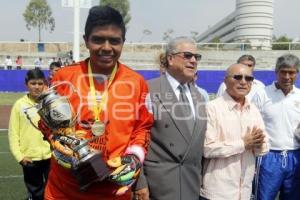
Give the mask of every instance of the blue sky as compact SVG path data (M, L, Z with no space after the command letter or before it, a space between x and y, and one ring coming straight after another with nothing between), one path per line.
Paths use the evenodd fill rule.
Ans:
M170 28L174 30L173 36L185 35L189 36L191 31L196 31L200 33L204 32L208 27L213 25L220 20L232 12L235 8L235 0L130 0L132 17L127 34L127 42L138 42L142 40L142 42L162 42L163 33ZM2 17L0 19L0 26L2 29L0 33L0 41L18 41L22 38L29 41L38 41L38 33L36 29L29 31L26 29L24 20L22 14L30 0L2 0L0 3L0 12ZM299 18L297 14L300 10L300 0L274 0L274 27L273 34L279 36L285 34L292 38L300 38L300 31ZM72 8L61 8L61 0L47 0L52 10L56 23L55 30L51 34L43 30L42 35L42 40L51 42L58 41L72 41L73 21L73 12ZM83 31L88 9L81 9L81 26L80 30ZM149 29L153 34L143 37L143 29ZM99 0L92 0L94 6Z

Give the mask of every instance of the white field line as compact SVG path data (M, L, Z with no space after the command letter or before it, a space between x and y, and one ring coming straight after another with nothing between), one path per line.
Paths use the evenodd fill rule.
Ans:
M8 129L0 129L0 137L8 137L6 136L8 135L3 133L7 133Z
M0 176L0 179L5 179L18 178L23 178L23 175L9 175L7 176Z

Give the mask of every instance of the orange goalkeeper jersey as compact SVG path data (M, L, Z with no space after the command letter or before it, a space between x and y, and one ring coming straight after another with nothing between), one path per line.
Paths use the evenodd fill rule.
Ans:
M102 121L106 122L105 133L89 145L96 149L101 150L104 161L124 154L126 150L132 145L141 147L146 154L149 142L150 134L150 129L153 123L153 117L150 110L150 106L147 104L148 88L146 83L142 76L120 63L118 63L117 72L111 84L108 88L108 94L107 103L103 111L99 116ZM57 89L61 95L68 96L74 110L78 115L76 126L76 130L82 130L86 131L85 138L93 137L89 127L95 119L93 111L93 95L91 95L89 83L87 60L77 63L71 66L65 67L58 71L53 79L54 85L59 82L64 81L68 84L59 85ZM130 199L130 190L123 196L116 198L114 192L119 186L109 182L105 181L98 183L94 183L84 192L79 192L79 186L75 178L68 169L61 167L53 158L45 193L45 199L51 200L54 199L98 199ZM94 77L96 92L97 105L102 97L102 93L108 86L107 81L103 81L103 77ZM77 91L73 92L70 88L71 84Z

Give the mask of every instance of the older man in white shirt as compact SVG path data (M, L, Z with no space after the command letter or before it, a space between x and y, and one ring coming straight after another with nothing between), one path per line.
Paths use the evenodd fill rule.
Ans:
M279 191L280 193L280 200L299 200L300 196L300 175L295 172L300 170L300 141L296 136L300 122L300 90L294 85L299 71L300 63L299 58L296 56L289 53L278 58L275 71L276 75L276 81L259 92L254 96L253 101L261 112L270 140L270 152L258 160L257 165L257 178L255 182L255 197L260 200L275 199Z

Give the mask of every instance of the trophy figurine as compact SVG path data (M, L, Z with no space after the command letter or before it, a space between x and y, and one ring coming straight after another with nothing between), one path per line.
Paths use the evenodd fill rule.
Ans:
M85 139L74 131L75 122L77 118L69 101L66 97L59 95L54 88L65 83L63 82L48 89L48 91L40 95L38 99L38 104L25 110L27 117L34 127L39 128L35 125L27 114L27 110L35 107L43 125L52 130L52 135L48 139L53 149L52 153L54 157L58 162L58 163L67 168L71 168L72 172L76 178L80 186L80 190L85 190L92 182L101 181L108 177L110 173L110 171L105 162L101 156L101 152L91 150L88 143L96 139L106 131L98 128L97 136L95 135L90 139ZM73 87L71 84L73 91L75 91Z

